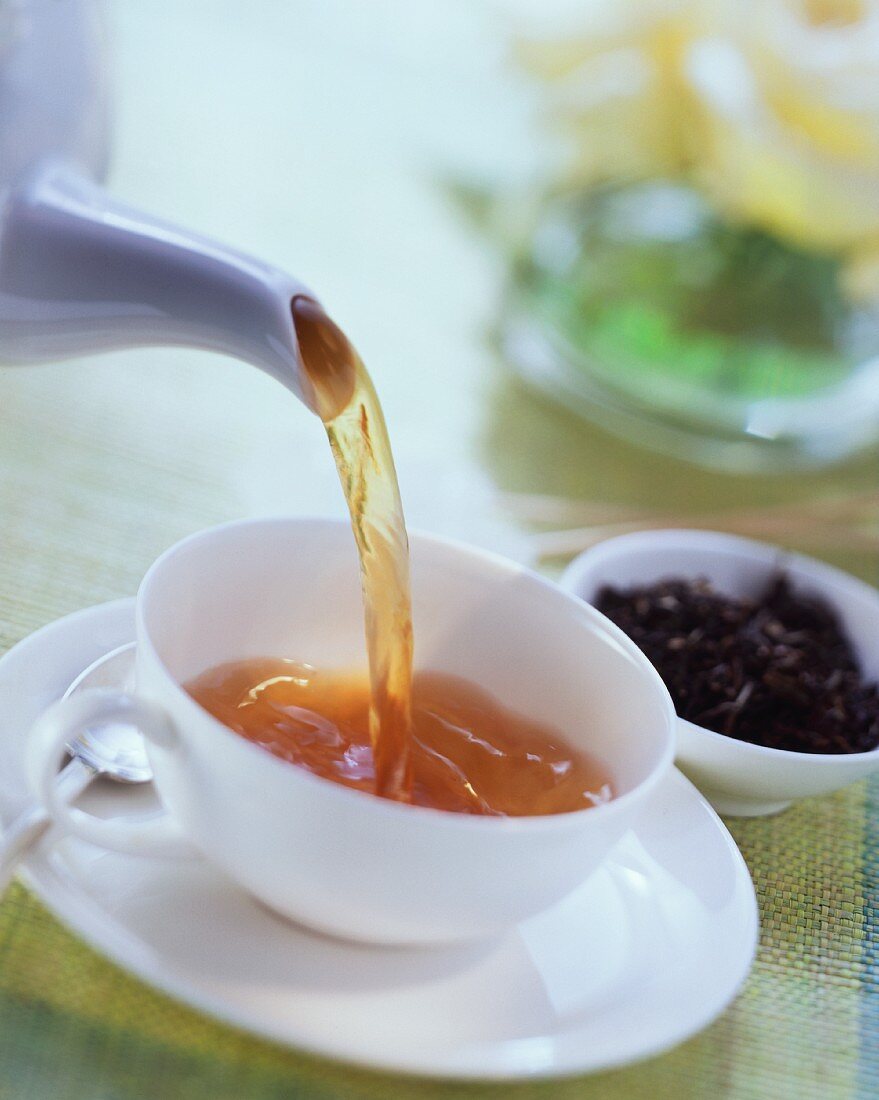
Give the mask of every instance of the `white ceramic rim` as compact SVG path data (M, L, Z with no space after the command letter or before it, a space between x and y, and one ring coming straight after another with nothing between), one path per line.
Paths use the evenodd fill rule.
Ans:
M546 591L548 598L564 603L579 616L583 615L631 658L641 673L655 690L663 708L657 719L665 726L665 744L656 766L638 785L600 805L558 814L512 817L494 817L471 815L399 803L345 787L300 768L296 769L297 780L320 785L330 799L353 800L360 806L366 797L372 813L406 817L413 812L430 817L441 827L512 831L566 829L570 821L582 814L615 816L654 790L673 765L675 749L675 726L678 721L671 698L660 676L635 643L608 619L593 607L529 568L497 554L457 540L409 529L410 542L416 540L466 555L497 571L526 578ZM312 516L272 516L240 519L195 532L166 549L148 569L139 587L136 599L136 627L138 643L161 669L173 698L193 704L193 700L167 668L152 644L145 624L143 607L149 595L150 586L181 549L242 527L310 526L317 525L348 530L351 526L347 519ZM287 774L292 765L273 756L264 749L241 738L217 719L203 710L221 740L227 738Z
M704 551L747 551L747 560L753 561L757 557L767 564L777 561L780 566L790 564L805 571L831 605L836 603L823 587L830 584L845 588L854 599L872 605L879 625L879 592L866 582L834 566L803 554L760 541L716 531L680 528L633 532L607 539L582 553L570 562L559 580L560 586L590 606L594 606L579 594L582 578L595 565L614 560L618 553L639 544L646 547L651 542L667 547L688 546ZM801 762L807 760L819 764L849 762L853 765L876 758L879 753L879 745L865 752L832 754L804 752L774 748L739 740L709 729L678 716L676 722L724 746L734 743L739 750L755 759L768 758Z

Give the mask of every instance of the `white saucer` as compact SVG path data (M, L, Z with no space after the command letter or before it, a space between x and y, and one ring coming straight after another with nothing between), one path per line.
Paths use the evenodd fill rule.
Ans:
M26 881L55 913L87 942L148 983L229 1023L300 1049L376 1068L458 1078L512 1078L567 1075L613 1067L660 1052L702 1029L726 1007L747 975L756 947L757 907L750 876L735 843L709 805L688 781L675 771L661 787L640 826L617 844L608 863L563 904L519 926L500 941L454 948L392 949L357 946L322 937L277 918L202 861L172 861L111 854L71 838L49 838L26 864ZM0 820L7 823L24 803L21 744L32 721L94 658L133 639L133 599L86 610L52 624L15 647L0 662ZM151 791L104 784L88 796L94 811L112 813L142 810L153 798Z

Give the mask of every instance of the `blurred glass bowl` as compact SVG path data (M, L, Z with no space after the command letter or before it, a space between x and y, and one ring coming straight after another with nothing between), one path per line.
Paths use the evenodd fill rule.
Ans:
M764 231L722 222L695 190L678 183L654 182L601 187L545 200L533 234L513 266L499 334L506 357L522 377L587 418L634 441L706 465L749 473L816 466L839 460L879 439L879 308L849 301L843 290L840 263L835 257L789 246Z

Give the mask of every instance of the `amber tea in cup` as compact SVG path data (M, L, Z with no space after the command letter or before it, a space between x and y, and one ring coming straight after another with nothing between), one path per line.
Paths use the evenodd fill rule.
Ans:
M613 786L606 767L573 746L549 726L509 710L486 691L465 679L437 672L421 672L414 676L411 715L411 803L422 806L474 815L525 816L577 811L610 800ZM265 659L227 663L206 671L185 686L203 708L237 733L275 755L317 775L355 789L376 794L376 770L370 735L370 682L365 673L317 670L291 660Z

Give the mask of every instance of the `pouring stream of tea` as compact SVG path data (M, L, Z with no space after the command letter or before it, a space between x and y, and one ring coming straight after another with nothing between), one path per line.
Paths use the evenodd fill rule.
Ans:
M303 367L315 391L317 410L325 426L350 514L360 559L371 695L370 734L373 749L376 793L402 802L411 800L411 703L413 646L408 541L391 447L381 407L367 371L348 339L313 299L297 295L290 304Z

